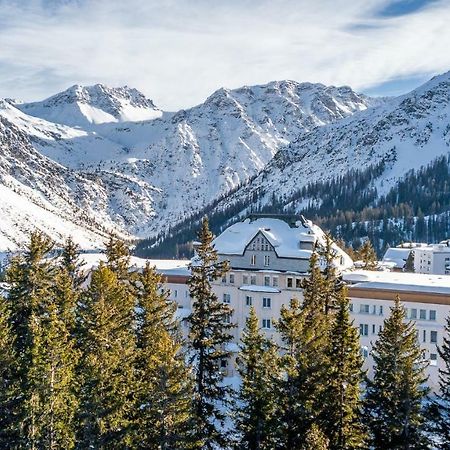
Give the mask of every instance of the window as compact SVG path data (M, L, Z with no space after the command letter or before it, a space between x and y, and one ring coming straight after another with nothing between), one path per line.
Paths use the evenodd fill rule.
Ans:
M226 283L227 280L226 275L226 274L222 276L222 281L221 279L222 283Z
M267 255L265 255L264 258L264 266L269 266L270 262L270 257Z
M256 275L251 275L250 280L250 284L252 285L256 285Z
M265 329L270 329L271 327L271 319L262 319L262 328Z
M224 317L224 323L229 324L231 323L231 315L229 314L225 314Z
M437 331L430 331L430 342L433 343L437 343Z
M376 314L376 305L372 305L372 314Z
M270 276L264 276L264 286L270 286Z
M189 298L189 291L185 291L185 298Z
M369 352L367 347L363 346L365 347L361 347L361 353L365 359L366 358L369 356Z
M302 287L302 279L298 278L296 278L296 288L299 289Z
M360 335L363 336L368 336L368 324L360 324Z
M230 274L229 276L229 280L230 284L234 284L235 282L235 276L234 274Z
M252 306L252 297L250 296L246 296L246 306Z
M436 319L436 310L430 310L429 313L429 320L435 321Z
M221 362L221 368L223 369L227 368L228 364L228 361L226 359L222 359Z
M372 334L376 334L376 326L374 323L372 326Z
M410 310L410 319L417 319L417 309L414 308Z
M381 304L379 307L379 315L383 315L383 307Z
M243 285L248 285L248 275L243 275Z
M251 255L251 259L250 264L254 266L255 264L256 266L256 255Z
M425 342L426 342L426 330L423 330L423 336L422 341Z
M382 330L382 325L379 325L379 334Z
M272 284L274 287L278 287L279 283L278 276L274 276L272 279Z
M177 298L178 294L178 291L176 290L174 290L174 298Z
M353 312L353 303L350 303L349 306L349 311L352 312Z
M360 307L360 313L365 313L365 314L369 313L369 309L370 305L366 304L361 304Z
M223 296L223 303L230 304L231 302L231 295L227 293L224 293Z
M426 320L426 310L420 309L420 314L419 316L421 320Z
M287 277L287 288L292 288L293 286L293 278L291 277Z
M271 298L264 297L263 300L263 308L271 308Z
M430 353L430 366L437 366L437 354L435 353Z

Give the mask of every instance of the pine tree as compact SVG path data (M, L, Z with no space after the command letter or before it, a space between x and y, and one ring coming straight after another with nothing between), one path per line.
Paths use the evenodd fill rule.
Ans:
M135 387L134 371L135 359L135 338L133 330L134 316L134 299L129 290L112 270L102 264L92 272L90 285L80 300L80 338L84 361L82 366L81 379L79 445L83 448L125 448L131 443L131 416L134 405L133 394Z
M307 431L318 419L322 414L323 403L325 388L325 377L329 363L326 350L327 342L328 321L322 309L317 306L317 299L305 290L305 301L302 308L298 299L291 299L289 307L281 306L280 317L276 327L282 337L282 349L281 368L285 374L279 383L280 397L278 401L278 431L280 443L278 448L299 448L303 445Z
M227 438L219 425L224 423L225 415L221 406L226 404L231 392L230 387L223 385L223 375L221 371L221 362L230 359L230 353L225 346L233 339L230 331L234 325L230 324L232 311L229 306L220 302L211 287L211 282L223 276L228 270L228 262L218 262L218 256L212 244L213 236L209 229L208 221L205 217L202 222L202 226L198 236L200 243L196 250L196 256L190 266L192 274L188 282L190 294L193 301L191 314L187 319L190 329L189 335L190 359L195 368L195 379L194 412L195 417L194 434L197 441L202 443L203 448L212 449L215 445L225 446Z
M128 281L130 278L130 273L129 269L130 263L130 251L128 247L125 242L111 235L108 242L106 244L106 248L105 252L107 259L106 266L117 275L118 279L122 281L124 280Z
M9 307L6 300L0 295L0 448L17 448L19 444L19 430L17 424L17 420L18 406L16 400L18 396L17 359L14 348L14 337L11 331Z
M359 335L350 318L348 307L347 289L343 288L340 292L339 307L330 330L328 354L330 355L330 368L327 374L328 379L326 385L324 412L323 419L324 429L330 441L330 449L345 450L365 448L365 431L362 425L361 385L364 379L364 374L362 370L363 360L360 352Z
M32 447L51 449L70 449L75 447L75 417L78 405L76 394L75 369L78 359L78 352L75 348L75 342L68 329L60 308L55 297L53 302L47 306L45 315L39 317L33 314L33 320L31 326L33 333L33 339L31 364L27 376L27 382L30 394L29 407L32 411L33 417L32 425L34 429Z
M318 426L317 424L312 424L311 428L307 431L305 442L303 446L302 445L302 450L329 450L329 441L328 439Z
M444 364L444 367L439 369L439 386L440 390L437 396L437 401L434 403L438 413L435 422L436 427L435 431L439 439L439 448L445 450L450 450L450 315L446 322L445 333L442 347L438 347L438 353Z
M325 314L327 315L339 308L340 290L342 283L339 279L336 264L336 260L338 254L333 242L332 236L327 232L324 237L325 242L324 245L318 248L318 255L324 266L323 277L323 282L314 277L311 281L311 283L319 283L318 289L321 289L323 297ZM310 272L312 276L314 270L318 270L317 263L313 255L313 260L310 265ZM316 264L314 269L311 264Z
M419 346L415 327L413 322L405 322L405 310L397 295L394 306L391 310L391 315L386 319L378 340L373 347L374 371L373 380L367 380L366 409L367 418L372 437L372 444L375 449L423 449L428 448L428 443L423 430L425 419L423 413L423 401L428 391L424 384L427 379L424 373L426 364L423 359L423 353Z
M73 336L75 335L76 321L76 309L78 301L82 291L82 286L88 277L82 270L83 263L80 259L79 254L79 248L70 237L64 247L59 262L54 284L55 293L59 300L61 318L64 320L69 333Z
M17 359L16 372L14 376L17 381L18 388L16 425L20 431L19 442L19 447L29 447L34 448L39 442L39 437L42 431L39 427L39 415L43 412L38 403L42 398L39 394L39 382L31 378L35 355L35 336L40 333L41 319L47 314L47 310L52 301L52 282L55 272L54 268L48 257L55 244L41 232L35 232L30 235L30 241L23 255L13 258L7 271L6 278L10 285L10 289L7 301L9 306L11 330L14 337L14 349Z
M17 357L17 374L20 390L18 397L19 415L17 419L21 434L20 447L31 448L65 448L69 449L74 447L74 421L77 405L75 386L75 367L78 357L74 341L67 326L65 311L65 299L60 296L54 284L59 277L55 263L48 258L54 242L41 233L33 233L27 250L23 256L15 259L8 271L8 280L11 284L11 290L8 299L12 313L11 318L12 329L15 334L15 350Z
M246 326L243 334L241 348L238 358L238 371L241 377L241 384L236 400L236 429L240 436L238 448L252 450L273 449L275 442L274 423L276 408L276 402L275 387L278 380L278 356L276 347L262 335L258 326L258 319L253 307L251 307L249 316L246 321Z
M414 251L412 250L410 251L405 263L404 270L405 272L409 272L413 273L415 272L414 255Z
M376 270L378 265L377 256L375 251L369 239L366 239L362 245L357 252L358 259L363 262L363 269L368 270Z
M135 448L162 450L178 448L188 449L191 444L190 430L192 411L193 386L190 371L185 364L185 355L182 349L178 322L173 318L178 305L168 300L168 292L160 290L163 279L148 264L138 276L137 331L137 356L136 360L137 376L136 392L137 399L135 427L136 433Z
M302 283L303 293L303 304L305 308L307 307L312 310L316 308L326 314L330 308L327 304L327 295L329 290L326 285L326 281L320 269L318 262L318 254L314 251L311 255L309 262L309 273L307 278L303 279Z

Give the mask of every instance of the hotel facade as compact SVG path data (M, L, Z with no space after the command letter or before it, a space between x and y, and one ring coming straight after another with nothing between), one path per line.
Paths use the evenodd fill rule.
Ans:
M303 218L286 218L254 217L232 225L214 240L214 244L220 260L230 261L230 271L222 278L213 282L213 289L220 300L230 305L233 310L231 321L237 325L233 330L233 342L228 349L234 354L230 361L224 361L222 369L227 376L237 375L234 360L251 306L253 306L260 321L260 327L266 336L279 343L279 336L273 324L278 319L282 304L287 305L293 297L303 300L302 281L308 275L309 261L315 245L325 245L324 233L320 228ZM406 310L408 319L415 322L419 342L429 363L427 370L429 377L428 385L435 391L438 387L438 369L442 365L436 348L443 343L445 321L450 312L450 277L435 275L354 270L351 258L333 243L335 267L341 274L349 289L351 315L360 334L361 351L365 359L365 368L371 376L373 363L371 351L385 320L389 316L395 297L399 295ZM191 313L192 303L186 282L189 276L187 266L162 271L166 278L166 286L170 291L170 298L179 304L178 313L181 320ZM185 322L183 326L186 335L188 330Z

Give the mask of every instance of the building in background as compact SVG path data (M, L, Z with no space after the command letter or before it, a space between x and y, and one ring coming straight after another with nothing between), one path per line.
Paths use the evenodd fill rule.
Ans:
M384 264L391 264L394 271L404 271L406 268L406 262L410 254L413 254L414 264L414 273L429 274L450 275L450 241L446 240L436 244L414 243L408 243L402 244L396 247L389 248L382 259Z

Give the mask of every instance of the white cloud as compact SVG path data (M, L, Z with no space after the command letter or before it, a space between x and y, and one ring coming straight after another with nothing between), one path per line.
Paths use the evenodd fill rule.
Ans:
M199 103L220 86L233 87L287 78L302 81L318 81L328 84L348 84L357 89L364 89L396 77L442 72L450 69L450 27L450 5L448 1L437 2L413 14L392 18L381 17L374 13L388 4L388 0L271 0L230 0L226 2L219 0L99 0L58 1L0 0L0 97L15 97L27 100L43 98L75 83L86 84L101 82L111 85L127 84L140 89L165 109L177 109Z

